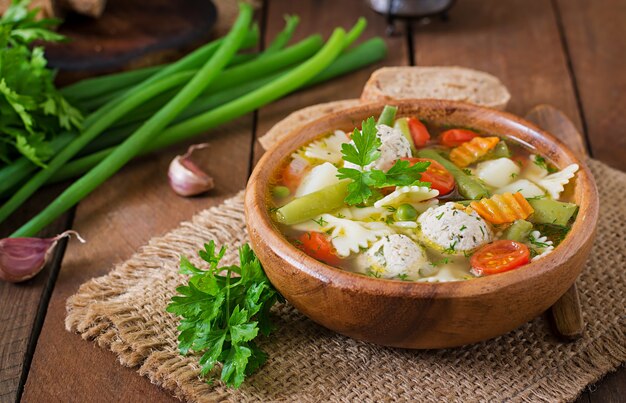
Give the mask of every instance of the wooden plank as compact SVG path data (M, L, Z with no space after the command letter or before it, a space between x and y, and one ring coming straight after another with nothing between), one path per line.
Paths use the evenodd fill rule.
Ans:
M133 369L123 368L112 353L83 340L77 335L68 333L64 328L65 302L86 280L106 274L113 265L122 262L152 237L165 233L200 210L221 203L224 198L244 188L247 177L252 135L252 116L247 116L208 135L201 136L201 140L210 142L212 147L199 153L216 183L216 188L208 195L192 198L182 198L172 193L167 181L167 168L173 156L183 153L187 146L178 146L133 162L95 191L77 208L74 228L87 239L86 245L70 242L50 303L23 394L24 401L66 401L70 398L75 401L91 401L96 398L108 401L133 401L142 400L175 401L168 394L153 386L147 379L140 376Z
M339 26L349 29L356 21L358 17L363 16L368 19L368 26L360 38L367 39L377 35L384 35L386 26L384 18L371 10L364 1L357 0L347 1L324 0L316 1L292 1L283 0L270 2L267 11L267 24L266 40L274 36L282 25L283 15L288 14L296 14L302 16L301 21L293 40L297 40L317 32L328 37L334 27ZM409 65L408 45L407 35L400 35L392 38L385 37L389 50L387 57L382 61L376 64L311 88L297 92L261 109L258 113L258 122L256 130L256 138L261 137L277 122L293 111L315 104L336 100L359 97L363 86L373 70L385 65ZM259 159L263 152L262 146L256 141L254 154L255 162Z
M520 116L537 104L549 104L563 111L574 123L577 129L582 133L582 126L571 81L567 67L567 60L562 48L556 21L550 2L517 0L500 1L496 0L467 0L457 2L451 10L448 23L433 19L432 24L415 26L413 38L414 48L414 59L417 65L456 65L479 69L495 75L506 85L512 96L508 110Z
M619 372L608 374L595 385L590 387L589 398L589 403L623 403L626 396L626 370L622 367L617 371ZM576 403L583 403L582 401Z
M626 75L623 71L626 64L626 24L626 2L621 0L589 1L579 0L553 0L559 15L566 46L570 57L573 74L577 85L580 103L586 123L587 136L590 142L592 156L625 171L626 161L624 154L626 147L626 138L623 131L626 126L626 115L623 110L626 103Z
M50 291L58 270L64 247L64 242L57 250L50 263L34 278L23 283L15 284L0 282L0 342L0 402L9 401L16 401L23 385L23 371L28 369L36 338L32 338L33 333L37 333L39 329L38 325L42 321ZM51 200L60 192L62 186L55 186L43 190L12 215L12 217L0 226L0 236L5 237L31 217ZM67 228L70 220L69 215L64 215L47 228L41 235L45 237L56 235Z

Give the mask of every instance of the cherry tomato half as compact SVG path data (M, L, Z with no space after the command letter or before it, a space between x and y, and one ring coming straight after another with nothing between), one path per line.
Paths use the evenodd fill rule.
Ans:
M444 145L448 147L456 147L462 144L473 139L473 138L478 136L478 134L472 131L463 129L453 129L445 131L441 134L440 138L440 142Z
M483 247L471 256L470 261L473 272L478 275L488 275L500 273L512 270L526 264L530 261L530 252L527 246L518 242L510 240L498 240Z
M444 195L454 190L455 182L453 175L439 163L435 160L424 158L401 158L404 160L408 161L413 165L418 162L430 162L430 164L425 172L421 176L421 181L426 182L430 182L432 189L438 190L440 195Z
M327 264L335 266L339 264L341 259L337 256L328 236L319 232L306 232L299 237L300 245L301 250L310 256Z
M296 190L306 172L310 169L310 165L303 159L299 158L294 158L290 163L285 166L282 172L281 176L281 180L283 185L289 188L292 193Z
M409 128L410 133L414 143L415 147L423 147L430 139L430 135L425 125L418 119L413 117L408 117L407 121Z

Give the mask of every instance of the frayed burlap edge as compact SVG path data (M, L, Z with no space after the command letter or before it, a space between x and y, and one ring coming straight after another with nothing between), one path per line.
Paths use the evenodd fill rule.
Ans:
M625 208L614 205L614 200L625 200L626 175L598 162L590 161L601 195L601 220L598 230L599 238L589 263L579 282L584 308L591 300L598 300L600 306L617 305L617 314L612 310L613 317L595 318L597 312L586 312L587 334L583 340L570 344L555 343L541 326L538 319L500 338L459 349L415 353L368 345L333 334L307 321L288 305L279 307L277 315L284 322L287 336L277 336L275 343L294 344L297 348L287 349L293 354L304 346L317 344L308 350L319 353L327 360L342 360L341 351L348 355L355 348L363 351L373 362L380 356L377 366L384 366L388 361L410 364L424 361L454 382L471 385L479 379L480 375L468 376L462 367L474 369L484 364L474 356L506 355L507 348L513 351L509 360L527 352L541 360L547 355L555 356L530 371L522 382L514 378L532 358L511 368L506 356L498 363L485 366L487 370L503 366L510 371L510 384L503 383L501 379L491 379L492 385L448 392L437 389L437 381L388 397L394 400L439 400L566 401L575 399L587 385L594 382L626 361L626 321L618 306L624 306L626 277L623 272L624 239L611 237L626 220ZM335 392L314 396L286 390L264 394L268 378L273 388L282 375L278 372L253 376L248 382L252 385L233 392L219 382L209 385L200 379L197 357L181 357L176 350L176 318L163 311L174 287L184 279L176 272L180 255L193 256L203 241L215 239L218 244L229 244L234 248L247 240L243 219L243 193L239 194L221 205L204 211L165 236L151 240L147 246L109 274L86 283L68 301L67 329L116 353L124 366L139 367L139 373L183 400L204 401L319 400L372 401L393 393L385 389L381 395L371 392L361 393L341 388L352 385L352 379L340 379ZM607 258L617 269L602 275L614 283L609 286L592 275L606 265ZM279 355L275 363L270 360L263 371L290 371ZM159 295L141 307L142 295L152 289ZM322 357L310 356L311 368L321 364ZM332 355L324 355L324 348L329 343L335 346ZM308 344L298 345L297 337L309 337ZM301 329L289 335L290 327ZM424 373L407 367L407 372ZM266 348L272 347L272 340L266 342ZM622 240L615 249L615 239ZM280 355L279 350L269 354ZM612 244L614 249L605 249Z

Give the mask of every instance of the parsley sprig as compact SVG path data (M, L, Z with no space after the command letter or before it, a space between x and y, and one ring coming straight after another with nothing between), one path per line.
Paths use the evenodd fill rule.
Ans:
M283 299L270 283L252 249L245 243L239 250L239 266L218 266L226 250L225 246L216 252L215 242L211 241L198 254L210 267L206 270L197 268L185 257L181 258L180 272L191 276L187 284L176 288L179 295L172 297L172 302L167 306L167 311L182 317L179 327L179 351L185 356L190 350L203 354L199 360L202 376L207 375L218 362L223 364L221 378L227 385L236 388L240 386L246 376L258 369L266 360L267 356L253 341L260 333L266 336L273 330L269 315L269 311L276 301Z
M0 160L8 164L21 156L40 166L45 166L45 162L52 156L53 150L50 142L62 132L81 128L82 114L68 102L54 86L54 71L47 69L43 48L39 46L32 46L33 41L62 41L64 37L49 29L60 21L51 19L36 20L38 9L28 10L28 0L14 0L0 19L0 117Z
M421 175L429 165L429 162L418 162L413 165L408 161L398 160L387 172L376 169L366 170L365 167L376 161L381 156L380 149L382 142L377 135L375 118L371 117L362 122L362 130L355 129L352 135L353 143L342 143L343 160L356 165L361 169L343 167L339 169L338 179L349 179L353 180L348 186L348 194L344 201L350 205L366 203L369 199L381 197L378 189L390 186L404 186L415 185L428 186L428 183L420 182Z

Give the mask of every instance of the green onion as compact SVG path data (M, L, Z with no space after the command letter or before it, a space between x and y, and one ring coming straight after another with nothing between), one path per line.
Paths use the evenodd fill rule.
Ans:
M327 68L307 83L305 87L311 86L357 69L382 59L386 53L386 45L382 39L377 37L369 40L349 51L341 55ZM279 74L254 81L235 88L199 98L191 105L175 120L192 116L238 98L266 84L284 73ZM70 162L63 167L51 178L50 183L54 183L73 178L78 176L90 169L112 152L114 148L103 149L106 143L99 141L100 151ZM108 146L116 144L128 135L129 130L120 130L115 133L107 133L106 137L116 137ZM94 143L105 137L100 136ZM141 118L151 115L152 111Z
M81 149L103 131L107 129L116 120L135 107L161 92L174 87L183 82L188 81L190 77L190 73L178 73L134 93L128 97L111 109L85 131L62 149L57 154L48 164L46 168L41 170L26 182L0 209L0 222L4 221L7 217L11 214L47 181L53 174L73 157Z
M138 84L144 81L172 65L170 63L165 65L155 66L93 78L82 80L80 82L67 86L60 90L61 94L70 99L76 101L93 98L98 96L105 95L120 90L128 89L130 86ZM203 62L213 54L223 39L221 38L202 46L180 60L187 60L186 68L197 68L201 66ZM242 45L242 49L246 49L257 45L259 38L259 32L256 26L249 31Z
M145 123L112 153L95 167L65 190L62 194L37 215L14 233L11 237L26 237L34 235L90 193L148 145L150 141L197 97L223 69L236 53L245 38L246 33L252 19L252 6L240 2L240 13L234 25L213 56L174 98Z
M279 33L265 50L260 56L260 58L263 58L274 53L279 51L284 48L291 39L295 30L299 24L300 18L296 15L291 16L287 15L283 18L285 18L285 28Z
M325 46L312 58L268 84L246 95L226 104L178 124L167 129L146 148L150 151L185 140L214 127L250 112L293 91L308 81L325 68L339 55L344 44L345 32L342 28L336 28Z

